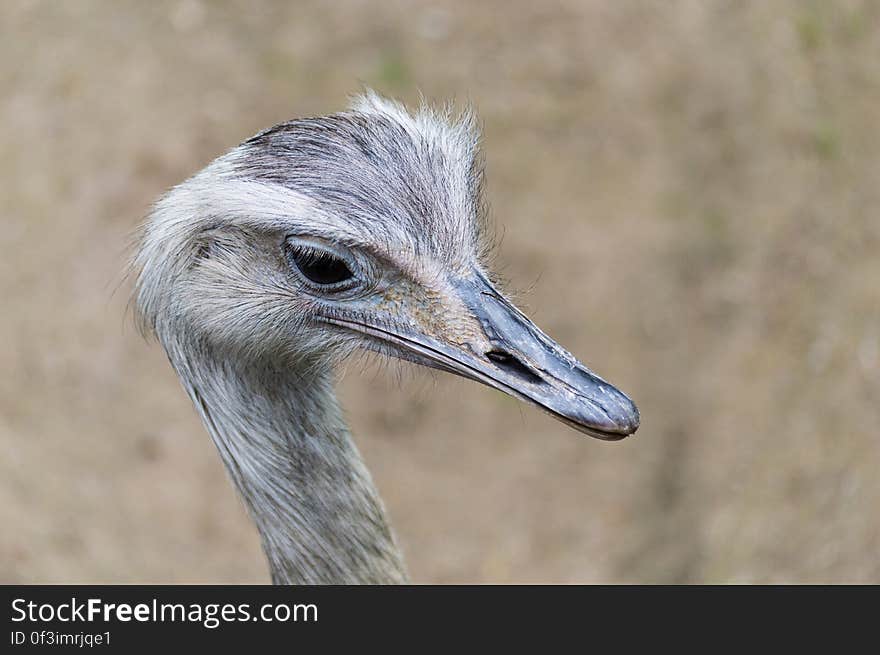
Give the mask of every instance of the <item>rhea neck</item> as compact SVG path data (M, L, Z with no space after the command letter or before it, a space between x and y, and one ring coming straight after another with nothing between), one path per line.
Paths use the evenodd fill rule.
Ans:
M259 530L274 584L314 584L399 583L407 581L404 565L390 529L380 497L355 446L335 398L331 368L304 361L282 367L263 361L247 361L218 353L208 347L176 344L167 350L172 361L214 441L229 472Z

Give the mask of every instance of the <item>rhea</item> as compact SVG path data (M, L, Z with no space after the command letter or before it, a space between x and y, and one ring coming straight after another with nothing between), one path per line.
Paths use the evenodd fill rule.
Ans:
M221 456L258 529L274 583L403 583L409 578L376 489L346 426L334 393L334 370L357 347L453 373L492 387L537 406L572 427L599 439L616 440L636 432L640 418L634 403L543 333L495 287L487 263L487 224L481 192L482 171L476 122L470 112L455 114L423 106L415 112L368 91L346 112L282 123L247 140L159 199L147 219L134 262L136 277L135 300L143 330L157 336Z

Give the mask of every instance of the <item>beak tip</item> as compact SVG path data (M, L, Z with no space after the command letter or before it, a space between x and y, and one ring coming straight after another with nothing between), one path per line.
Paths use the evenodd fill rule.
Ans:
M622 427L626 428L627 434L632 434L636 432L640 425L640 413L636 405L630 399L629 403L630 407L630 411Z
M606 435L609 440L619 440L632 435L637 431L640 425L640 413L634 402L622 392L616 390L618 395L612 407L604 406L605 414L596 426Z
M634 402L624 395L625 401L621 403L622 409L618 424L619 429L625 436L629 436L635 433L638 429L640 425L640 413Z

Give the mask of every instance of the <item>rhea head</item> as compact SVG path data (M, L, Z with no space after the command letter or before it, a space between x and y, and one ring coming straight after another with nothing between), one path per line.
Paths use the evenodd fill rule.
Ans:
M358 347L455 373L534 404L570 426L600 439L615 440L636 432L639 413L629 397L601 379L540 330L494 287L488 270L477 129L469 113L454 117L424 108L412 116L399 105L370 93L358 99L349 112L285 123L254 136L166 195L157 205L146 228L137 262L140 272L136 297L146 326L156 332L174 361L174 351L198 347L256 366L310 370L329 366Z

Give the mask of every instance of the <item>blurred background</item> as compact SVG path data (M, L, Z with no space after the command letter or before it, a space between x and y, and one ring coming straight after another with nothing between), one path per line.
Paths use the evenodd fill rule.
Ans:
M880 2L835 2L463 2L28 2L5 0L0 6L0 298L0 583L268 582L257 537L209 439L157 344L142 341L125 312L130 285L122 276L132 234L154 198L248 136L285 119L341 111L364 84L413 104L420 97L474 104L483 122L489 198L501 235L499 268L536 322L598 372L636 398L643 416L638 435L619 444L594 441L511 399L463 380L413 370L400 379L380 369L345 374L340 390L353 431L387 505L415 582L880 582Z

